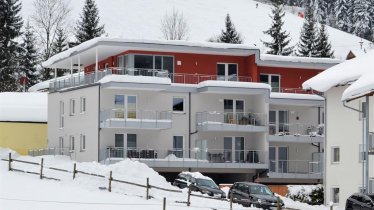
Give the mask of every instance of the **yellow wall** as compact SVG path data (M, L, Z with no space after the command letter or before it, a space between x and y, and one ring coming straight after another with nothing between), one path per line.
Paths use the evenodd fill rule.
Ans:
M9 148L23 155L27 155L28 150L32 149L47 148L47 123L30 123L24 122L26 123L12 122L0 122L0 147Z

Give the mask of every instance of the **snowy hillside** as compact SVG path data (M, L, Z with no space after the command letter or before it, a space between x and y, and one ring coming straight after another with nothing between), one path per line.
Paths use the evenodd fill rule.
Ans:
M185 203L180 203L180 201L186 201L187 195L186 189L181 193L166 192L151 188L150 192L151 200L145 200L145 189L140 187L114 182L112 184L112 192L110 193L106 190L100 190L99 187L107 187L109 170L113 172L113 178L124 180L135 183L143 184L148 176L150 180L150 184L170 189L177 189L169 183L155 171L144 164L134 161L127 160L108 166L99 164L94 162L77 164L77 170L104 175L107 178L95 177L82 174L77 174L76 179L72 180L72 174L48 169L48 167L52 167L72 171L73 162L66 156L43 156L44 160L44 176L57 178L62 180L60 182L46 179L40 180L37 175L8 171L8 163L4 161L0 161L0 206L4 209L10 210L27 209L49 210L82 209L98 210L101 209L114 210L119 209L154 210L162 210L162 198L167 197L167 209L180 210L184 209L188 210L229 209L229 202L223 201L191 197L191 207L187 207ZM291 199L283 198L286 206L294 209L313 210L327 210L327 207L319 206L311 206L290 200ZM16 162L12 162L12 167L18 169L39 173L40 166ZM13 157L19 160L35 162L40 162L40 157L19 156L13 153ZM0 148L0 158L7 158L9 150ZM239 205L233 204L234 210L255 209L257 208L245 208Z
M174 8L182 12L187 20L190 29L189 40L194 41L205 41L214 36L219 34L224 25L225 14L229 13L237 29L243 35L245 44L254 44L265 51L264 47L261 40L268 40L270 37L264 36L263 31L267 30L272 22L268 15L271 13L271 6L251 0L182 0L96 0L100 12L101 22L105 24L105 29L108 36L113 37L145 39L162 39L160 27L162 18L166 12L171 12ZM335 54L336 58L342 59L348 54L349 50L359 50L361 38L352 35L329 27L328 30ZM303 19L291 13L287 13L285 19L285 29L291 33L293 46L298 42L300 30L303 23ZM84 0L71 0L72 14L69 21L74 27L82 10ZM22 0L23 6L23 16L26 20L33 12L33 0ZM369 42L364 40L363 46L369 49ZM256 3L260 4L256 9Z

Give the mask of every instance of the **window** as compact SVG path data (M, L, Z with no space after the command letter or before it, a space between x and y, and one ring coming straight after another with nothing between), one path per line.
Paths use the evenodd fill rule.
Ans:
M137 115L137 97L135 96L115 95L114 102L115 108L115 118L127 118L136 119Z
M268 84L272 87L272 92L280 92L280 75L264 74L260 74L260 82Z
M137 135L135 134L127 134L127 148L130 149L136 149L137 147Z
M62 128L64 127L64 102L62 101L60 101L60 114L59 127Z
M80 113L85 113L86 111L86 98L85 97L81 97L80 100Z
M237 64L219 63L217 65L217 80L230 81L237 81L238 79L238 66Z
M332 188L331 189L331 199L333 203L339 203L339 188L335 187L334 187Z
M182 97L173 97L173 112L184 112L184 98Z
M115 147L118 147L123 148L124 146L124 134L115 134Z
M185 137L181 136L173 136L173 148L172 152L175 156L179 158L183 158L183 138Z
M63 137L59 137L59 147L60 149L64 148L64 141Z
M86 136L82 134L80 136L80 151L85 151L86 149Z
M340 161L340 148L338 147L332 147L332 163L339 163Z
M70 115L75 115L75 99L70 99Z
M134 68L139 69L148 69L167 70L169 74L174 72L174 57L170 56L150 55L133 55L134 57Z
M74 136L70 136L70 148L69 146L70 151L74 151L75 149L75 137Z

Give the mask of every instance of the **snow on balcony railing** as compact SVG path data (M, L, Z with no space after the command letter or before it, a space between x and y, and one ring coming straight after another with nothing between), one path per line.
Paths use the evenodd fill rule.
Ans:
M324 126L323 124L317 125L310 124L294 123L277 123L269 122L269 134L271 135L288 136L286 135L303 136L309 136L313 137L318 136L323 136L324 134Z
M163 149L141 148L106 147L104 159L107 160L116 160L120 159L129 158L135 160L148 160L164 162L191 162L195 161L207 163L230 163L253 164L265 164L268 155L268 151L256 150L245 150L211 149L205 149L195 148L190 150L186 149Z
M291 93L302 94L309 94L322 95L322 93L314 90L307 90L300 88L291 88L281 87L279 88L274 88L273 87L272 92Z
M278 173L305 174L318 174L322 173L322 170L323 166L322 162L317 161L305 160L277 160L279 161L270 160L269 163L269 172L274 173Z
M245 125L262 126L266 126L266 121L267 115L263 113L241 112L227 112L209 111L206 111L202 112L197 112L196 114L196 118L197 126L199 126L212 123L215 124L219 123L220 124L226 124Z

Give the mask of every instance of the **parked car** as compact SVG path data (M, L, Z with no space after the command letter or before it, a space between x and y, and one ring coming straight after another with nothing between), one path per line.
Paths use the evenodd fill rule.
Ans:
M266 209L276 209L278 206L278 201L280 207L283 207L284 205L283 201L279 198L275 196L273 192L265 185L255 183L247 182L236 182L231 187L228 194L229 199L232 194L232 201L241 204L244 206L249 206L253 205L254 207Z
M173 183L174 186L178 186L180 188L186 188L190 186L191 186L191 190L194 191L201 192L202 194L206 194L210 196L218 196L222 198L226 198L226 194L222 191L212 179L206 176L205 176L198 172L181 172L176 178Z
M348 198L346 202L346 210L374 210L374 194L367 194L359 193L355 193Z

